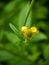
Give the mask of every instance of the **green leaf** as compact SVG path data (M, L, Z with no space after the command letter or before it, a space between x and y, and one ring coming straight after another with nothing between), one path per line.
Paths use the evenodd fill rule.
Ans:
M41 21L39 23L38 21L37 27L42 28L40 29L46 30L47 28L47 24L45 22Z
M15 9L16 1L13 1L9 3L5 6L5 11L8 12L9 12L13 11L14 7Z
M8 40L12 43L16 43L20 42L20 40L17 35L14 34L10 32L5 32L5 34Z
M41 53L39 52L37 52L31 56L29 56L29 59L33 61L34 63L36 61Z
M33 35L32 39L31 40L32 42L36 42L44 40L48 39L46 38L48 37L44 34L40 32L37 34Z
M23 25L24 27L25 20L29 9L30 3L28 2L29 3L25 3L25 4L21 11L19 16L19 20L18 24L19 30ZM31 13L30 13L27 21L26 26L29 26L30 28L31 22Z
M0 61L10 60L11 59L15 57L10 53L8 51L0 50Z
M35 14L36 12L36 17L37 19L41 19L46 18L47 10L48 9L44 7L38 4L37 6L36 4L37 8L36 6L36 11Z
M0 31L0 43L2 39L4 34L4 31Z
M43 47L43 52L44 50L43 54L44 52L44 57L47 59L49 59L49 44L47 45L46 43Z
M11 28L14 32L19 38L22 38L21 33L14 25L10 23L11 24L9 24Z

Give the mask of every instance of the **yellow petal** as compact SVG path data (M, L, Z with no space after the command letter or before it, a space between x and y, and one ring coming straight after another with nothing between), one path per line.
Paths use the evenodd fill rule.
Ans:
M26 32L22 32L23 35L26 39L27 37L27 36Z
M25 26L24 25L21 29L22 32L26 32L27 31L27 27Z
M31 32L33 33L35 33L39 30L35 27L31 27Z

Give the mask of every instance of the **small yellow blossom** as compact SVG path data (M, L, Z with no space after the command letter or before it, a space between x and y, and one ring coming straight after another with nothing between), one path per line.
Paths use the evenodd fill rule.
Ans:
M35 33L39 30L35 27L31 27L31 32L33 33Z
M27 33L26 35L27 29L27 28L28 27L24 26L21 28L22 34L26 39L27 37Z
M27 27L25 26L24 25L21 29L22 32L26 32L27 31Z
M28 29L26 26L24 26L21 28L22 34L25 38L30 38L28 39L32 38L32 37L34 34L35 33L39 32L37 31L39 30L35 27L32 27Z

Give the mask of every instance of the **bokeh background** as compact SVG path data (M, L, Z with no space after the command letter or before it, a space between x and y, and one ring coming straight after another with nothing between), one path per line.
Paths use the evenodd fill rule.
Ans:
M26 24L26 26L30 27L35 26L37 26L39 30L42 34L40 34L36 37L32 40L34 41L29 42L29 40L25 45L18 36L18 35L13 32L9 25L9 23L12 23L16 28L17 29L21 30L20 29L24 24L26 17L28 11L32 0L0 0L0 65L49 65L49 11L48 13L49 7L49 0L34 0L34 2L31 10L28 17Z

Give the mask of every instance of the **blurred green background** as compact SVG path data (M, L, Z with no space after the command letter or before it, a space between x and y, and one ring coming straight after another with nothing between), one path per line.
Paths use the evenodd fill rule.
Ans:
M49 7L49 0L34 0L32 8L30 11L29 16L28 14L28 18L25 25L29 27L35 26L38 27L38 28L40 32L37 36L33 36L35 37L33 38L26 43L25 44L24 39L23 39L18 35L21 33L20 28L24 25L26 17L28 11L32 0L0 0L0 65L49 65L49 17L48 19L49 13L48 11ZM10 29L12 28L10 28L9 23L13 24L15 27L15 28ZM14 32L11 30L13 29L14 29L14 31L16 27L16 32L15 30ZM20 31L17 31L18 30Z

